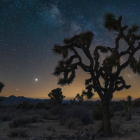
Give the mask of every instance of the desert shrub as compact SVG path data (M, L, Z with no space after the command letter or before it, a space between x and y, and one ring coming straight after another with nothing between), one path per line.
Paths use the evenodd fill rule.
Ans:
M133 102L133 107L140 107L140 100L138 100L136 101Z
M29 109L33 109L34 107L35 106L31 104Z
M31 122L34 123L38 122L37 121L38 116L32 116L31 118Z
M97 106L94 110L93 108L92 115L93 119L98 120L102 120L103 115L102 106L100 105L101 106ZM114 112L112 111L110 111L110 118L114 117Z
M46 119L48 119L49 118L49 114L46 112L43 113L43 118Z
M11 129L12 128L23 127L27 127L32 121L31 117L18 117L14 119L9 123L9 128Z
M116 134L117 134L117 132L119 129L121 125L121 123L120 122L112 121L111 122L111 128L113 133Z
M68 104L69 103L63 103L62 106L66 106L67 108Z
M55 132L56 131L55 128L56 127L48 126L47 129L49 131Z
M116 111L120 111L124 109L125 108L125 104L124 106L123 103L119 102L114 102L112 106L113 110ZM126 105L128 103L126 102L125 102Z
M126 114L125 110L122 110L121 113L121 117L125 117L126 115Z
M28 133L27 135L27 129L23 128L18 128L18 133L20 137L27 137Z
M32 109L33 108L33 104L32 106L28 100L27 101L23 101L21 104L17 105L16 109Z
M46 106L45 109L48 110L51 108L48 106Z
M18 133L16 129L12 129L8 134L9 137L17 137L18 135Z
M43 109L44 108L48 109L49 107L46 106L46 103L42 102L41 102L37 103L38 104L34 107L37 109Z
M12 116L7 113L3 113L5 114L2 114L0 118L1 118L2 121L10 121L12 118Z
M16 129L12 129L8 134L9 137L19 137L17 136L23 137L27 137L28 133L27 135L27 129L23 128L14 128Z
M85 125L88 124L93 123L93 122L92 118L87 110L84 106L78 105L74 105L70 108L66 109L64 115L63 113L63 117L61 117L60 122L62 125L66 123L66 121L70 118L75 118L80 121L83 122L81 123Z
M65 123L65 125L69 127L70 128L77 129L78 127L83 125L83 123L77 118L73 118L71 117L67 119Z
M58 114L60 109L59 107L53 107L51 113L51 115L55 115L54 116Z

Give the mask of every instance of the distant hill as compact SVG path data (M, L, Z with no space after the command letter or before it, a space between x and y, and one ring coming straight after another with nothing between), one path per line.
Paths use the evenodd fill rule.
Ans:
M44 100L44 99L40 99L28 98L23 96L19 96L17 97L13 95L12 95L8 97L4 97L4 99L1 103L3 104L1 105L10 105L11 104L16 105L22 103L22 102L27 100L32 104L36 104L40 102L43 102ZM70 101L71 100L63 100L62 104L63 103L66 103ZM98 100L93 102L97 102L99 103L102 101ZM116 101L110 101L113 102L118 102ZM47 100L49 101L49 99L45 99ZM77 100L76 102L78 102ZM84 102L86 102L85 100Z
M17 97L13 95L12 95L8 97L4 97L4 99L1 103L3 104L1 105L10 105L11 104L16 105L22 103L24 101L28 100L31 104L35 104L39 102L43 102L44 100L43 99L39 99L27 98L23 96L19 96ZM48 100L49 100L49 99L48 98Z

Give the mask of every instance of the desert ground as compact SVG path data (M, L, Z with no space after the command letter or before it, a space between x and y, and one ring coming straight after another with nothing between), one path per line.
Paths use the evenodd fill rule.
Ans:
M132 107L132 116L131 120L127 121L126 118L124 109L120 111L114 111L114 115L111 119L111 125L114 136L114 138L106 138L102 137L102 133L103 132L99 131L102 123L101 120L97 120L93 119L92 114L92 112L95 107L94 105L87 105L86 107L83 105L67 105L63 106L62 105L58 106L54 106L53 108L47 109L17 109L14 107L10 107L0 108L0 140L52 140L50 139L59 140L85 140L83 139L90 140L140 140L140 107ZM73 109L74 111L83 114L84 117L82 119L72 112Z

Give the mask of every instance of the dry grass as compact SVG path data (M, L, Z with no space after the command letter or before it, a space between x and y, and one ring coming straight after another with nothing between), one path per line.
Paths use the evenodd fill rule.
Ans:
M27 134L27 129L23 128L16 128L11 130L10 130L8 134L7 135L7 136L12 137L27 137L28 133Z
M32 109L28 111L26 110L16 110L5 109L1 110L0 108L0 113L4 114L8 114L13 117L14 115L14 119L10 122L14 122L12 121L17 118L22 118L21 121L16 121L16 123L15 124L21 123L18 122L22 122L21 124L25 121L23 121L23 116L29 117L30 119L29 118L30 122L26 121L24 122L27 122L25 126L24 125L15 125L13 125L17 127L10 127L13 129L9 129L8 124L9 124L8 120L6 123L5 121L0 123L0 134L4 134L0 137L1 140L17 140L21 139L26 140L28 137L28 139L33 136L42 136L44 132L46 135L57 134L55 133L62 135L60 134L69 135L74 135L79 128L83 127L89 129L87 130L94 133L94 134L100 129L102 124L101 120L97 121L94 121L93 119L93 124L89 123L90 124L83 125L81 117L77 111L74 111L77 113L72 113L68 111L68 114L64 114L67 118L64 123L64 126L61 126L59 122L60 121L55 119L58 117L56 117L59 113L61 116L60 109L54 112L54 116L52 116L52 120L49 120L48 116L50 116L50 110L40 109L42 110L36 109ZM112 118L111 123L112 130L116 137L108 139L102 138L97 138L94 140L140 140L140 135L137 134L140 133L136 127L137 131L134 135L133 132L128 132L123 135L119 135L117 134L117 130L119 130L120 126L125 123L134 123L132 122L137 120L127 121L129 122L124 121L121 123L118 118L122 116L117 116L115 122ZM18 127L26 127L30 124L31 124L27 131L25 131L25 128L21 128L21 129ZM66 110L70 110L70 107L66 108L67 107L62 107L66 109ZM85 110L81 109L81 113L85 112L84 111ZM87 119L83 119L83 120L85 123ZM70 117L71 115L69 117L69 113L73 115ZM89 115L86 112L83 114L85 114ZM125 120L125 117L122 118L120 118ZM43 120L42 122L38 120ZM7 133L8 135L10 137L7 137ZM75 117L74 118L73 116L77 116ZM124 127L120 127L122 128L124 128ZM92 111L90 114L91 115ZM79 116L76 115L78 114ZM87 118L89 117L84 117ZM140 122L139 120L138 123ZM28 131L28 136L27 134ZM23 137L25 136L26 138Z

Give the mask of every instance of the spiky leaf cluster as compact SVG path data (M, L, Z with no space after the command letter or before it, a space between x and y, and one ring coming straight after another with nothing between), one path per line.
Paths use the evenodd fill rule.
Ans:
M62 54L63 58L66 58L68 55L68 48L66 47L61 46L57 44L55 44L53 48L54 49L52 49L55 54Z
M110 55L112 56L107 56L105 59L105 64L106 62L109 66L113 67L114 66L118 66L120 64L120 60L118 55Z
M60 76L62 72L59 66L55 66L57 67L54 69L53 75L56 76Z
M80 96L79 92L75 97L79 102L80 103L82 103L84 95L82 93Z
M85 97L86 96L87 99L91 99L94 95L94 93L92 92L87 91L87 92L83 90L82 93Z
M61 54L61 53L63 49L63 47L57 44L55 44L53 48L54 49L52 49L55 54Z
M108 52L108 49L105 47L101 47L100 50L103 54L104 53Z
M91 44L94 34L90 31L84 33L81 33L79 36L83 45L84 46L85 46L89 47Z
M0 83L0 93L5 85L1 82Z
M131 33L136 33L139 29L140 27L134 24L131 26L132 27L128 29L128 33L133 34Z
M64 48L62 51L62 55L64 59L65 58L68 56L68 48Z
M59 78L58 84L62 86L66 85L67 83L67 79L63 78Z
M108 29L109 31L112 30L118 31L117 23L116 22L115 15L112 13L107 13L104 18L104 27Z
M132 69L134 73L138 73L140 76L140 59L139 57L139 62L137 62L137 60L133 57L130 62L130 68Z
M63 41L64 44L70 44L75 42L79 37L80 36L76 35L71 38L64 38Z

